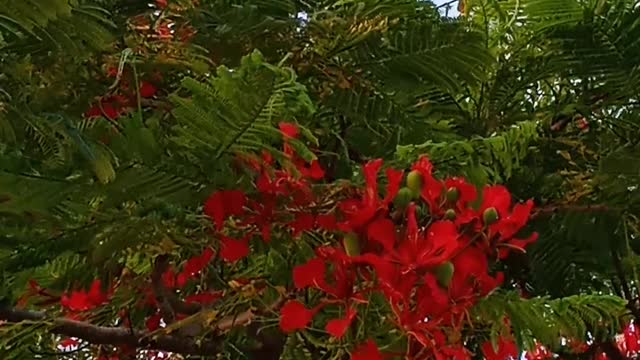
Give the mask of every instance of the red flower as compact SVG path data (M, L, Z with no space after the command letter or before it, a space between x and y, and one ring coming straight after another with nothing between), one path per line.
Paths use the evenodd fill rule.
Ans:
M315 258L308 261L306 264L297 266L293 269L293 277L294 285L299 289L303 289L309 287L324 288L326 285L325 279L326 267L324 260L319 258Z
M230 216L238 216L243 214L247 200L244 192L236 190L227 190L225 191L219 191L212 194L205 203L204 208L204 213L211 218L212 218L218 231L222 230L226 218Z
M346 312L345 317L341 319L334 319L329 321L326 326L326 331L334 337L339 339L344 335L351 324L357 313L355 310L349 307Z
M305 308L303 304L295 300L291 300L284 305L281 310L280 328L284 333L289 333L306 328L313 318L314 312Z
M485 253L476 247L470 246L453 258L452 262L455 269L449 290L452 298L457 299L478 295L483 296L487 294L496 288L502 283L503 277L500 272L495 278L489 275L489 264Z
M406 237L401 243L398 248L397 256L401 263L410 269L416 269L436 266L450 259L451 257L459 247L458 239L459 235L456 227L451 221L437 221L430 225L425 235L418 231L416 215L416 205L411 203L407 210L407 226Z
M497 344L497 349L494 348L491 342L486 342L482 344L481 348L486 360L495 360L516 359L520 359L520 353L515 343L510 339L505 339L504 337L500 337Z
M149 98L154 96L157 91L157 89L154 85L150 83L145 81L141 81L140 86L139 92L141 97L144 98Z
M148 318L145 323L146 327L149 331L154 331L160 328L160 323L162 319L162 317L160 313L155 313L155 314Z
M323 178L324 178L325 174L324 169L322 169L318 160L312 160L310 164L309 172L308 175L311 179L315 180L319 180Z
M319 214L316 218L316 222L318 227L324 230L329 231L334 231L338 229L337 226L337 221L335 215L331 214Z
M159 9L163 9L167 7L168 3L168 1L166 0L156 0L156 5Z
M61 298L61 305L69 310L73 312L81 312L93 309L107 302L109 295L106 293L102 292L101 285L101 281L98 279L93 282L89 291L88 292L82 291L72 291L71 296L64 294Z
M477 200L477 193L476 186L467 182L464 178L453 177L445 180L444 184L447 191L454 189L458 191L458 198L456 202L456 207L459 209L464 209L468 207L472 203Z
M433 166L426 156L421 156L417 162L412 166L412 170L416 171L421 175L422 187L421 198L429 205L431 213L435 214L439 214L441 213L439 201L444 189L444 187L442 183L434 178L432 174L433 170Z
M386 172L388 181L385 198L380 199L378 193L378 185L377 176L383 164L382 158L368 162L364 165L363 170L366 184L364 193L361 200L347 200L340 204L340 208L347 218L343 223L339 224L340 229L346 232L354 231L358 232L364 229L378 218L382 218L386 213L389 203L394 199L398 192L402 179L403 173L389 168Z
M173 268L168 268L162 275L162 282L165 287L169 289L171 289L175 288L176 284L176 276L174 272Z
M369 339L367 342L357 347L351 354L351 360L383 360L383 357L376 344L373 340Z
M293 138L297 138L299 134L299 129L297 125L293 123L281 122L279 124L279 128L285 139Z
M59 346L63 348L75 347L79 345L80 342L76 339L71 338L67 338L61 341L60 340Z
M295 216L295 220L288 225L293 229L293 237L296 237L303 233L303 232L312 230L314 226L315 222L315 218L312 214L306 213L297 213Z
M236 262L244 258L249 255L250 249L248 243L248 238L253 234L250 234L241 239L233 239L226 236L222 236L221 240L221 244L220 257L227 262L232 263Z
M178 275L176 285L182 288L186 284L188 280L196 276L201 271L206 267L213 257L215 253L210 247L206 247L200 256L196 256L189 259L184 266L183 271Z

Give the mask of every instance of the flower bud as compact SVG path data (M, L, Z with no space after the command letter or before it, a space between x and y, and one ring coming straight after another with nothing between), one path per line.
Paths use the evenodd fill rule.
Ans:
M485 210L483 214L483 221L485 225L490 225L495 223L498 219L498 215L497 211L494 207L490 207Z
M435 275L438 282L442 287L447 288L450 286L453 275L455 269L454 265L450 262L446 262L435 268Z
M448 189L446 193L446 199L447 201L452 203L457 201L459 198L459 190L456 188L452 187Z
M456 215L455 210L451 209L448 209L445 213L444 218L447 220L451 220L451 221L455 219L456 217Z
M406 183L408 188L415 193L421 193L422 189L423 182L422 175L416 170L412 170L407 176Z
M360 255L360 247L359 240L357 234L351 232L346 234L345 233L343 240L343 244L345 251L348 256L356 256Z
M407 187L402 187L398 192L394 200L394 205L399 209L403 209L407 207L413 198L413 194L412 190Z

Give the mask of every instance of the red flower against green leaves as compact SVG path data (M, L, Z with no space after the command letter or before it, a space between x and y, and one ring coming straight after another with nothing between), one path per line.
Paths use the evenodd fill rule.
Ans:
M503 274L499 273L493 278L489 273L489 263L485 253L476 247L470 246L453 258L452 262L455 268L449 290L450 295L453 299L476 298L479 296L484 296L499 286L503 280Z
M107 96L99 100L99 104L93 106L83 115L89 119L101 117L105 117L111 120L114 120L123 115L131 111L131 102L125 97L121 95L113 95Z
M481 348L486 360L506 360L510 359L515 360L520 359L520 352L517 346L513 340L508 338L500 337L498 340L497 347L498 348L494 349L493 345L490 341L482 344Z
M236 262L248 256L250 252L249 243L248 245L249 238L254 234L250 233L241 239L235 239L225 236L221 236L221 243L220 256L223 260L227 262L232 263Z
M338 339L342 338L348 329L357 314L356 310L350 307L346 308L346 313L344 317L339 319L333 319L328 322L326 326L326 330L329 334Z
M63 307L74 313L87 311L95 308L108 302L110 294L102 291L102 285L100 280L94 280L88 292L87 291L79 290L72 291L70 295L64 294L61 298L60 302Z
M206 247L201 255L190 258L185 264L183 268L183 271L176 275L172 267L163 272L162 278L163 284L170 289L177 287L182 289L187 283L187 282L199 274L209 263L215 254L213 250L209 247Z
M141 81L140 84L139 92L141 97L144 98L148 98L152 97L156 94L157 90L157 89L154 85L150 83L145 81Z
M373 340L369 339L366 343L362 344L355 349L351 354L351 360L382 360L384 359L383 355L378 348L376 344Z
M219 191L212 194L205 203L204 208L204 213L211 218L214 222L218 231L222 230L225 220L230 216L239 216L243 214L245 205L247 201L246 195L243 192L235 190L227 190L225 191Z
M282 307L280 314L280 327L283 332L289 333L306 328L312 320L314 315L314 311L308 309L301 303L295 300L291 300Z
M438 214L442 212L440 209L440 200L444 190L444 185L433 177L433 166L426 156L421 156L416 163L413 163L412 170L418 172L421 176L422 187L421 198L428 204L432 214Z
M389 219L385 217L388 211L388 207L397 194L403 177L403 172L392 169L387 169L386 173L388 182L386 189L386 193L384 198L379 198L377 176L383 164L382 158L368 162L364 165L363 170L366 185L361 199L353 199L345 201L340 204L340 208L346 219L338 225L342 231L349 232L364 233L369 235L373 241L380 243L385 249L390 250L393 244L390 238L390 232L392 224ZM379 235L380 231L384 232Z

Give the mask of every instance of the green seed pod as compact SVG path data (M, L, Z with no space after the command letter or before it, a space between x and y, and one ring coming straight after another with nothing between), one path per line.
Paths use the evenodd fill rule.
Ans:
M452 188L454 187L450 188L449 188L446 193L446 199L447 201L452 203L457 201L459 198L459 190L456 188Z
M444 218L447 220L453 220L457 217L456 216L455 210L451 209L448 209L445 213Z
M412 190L407 187L402 187L398 192L394 200L394 204L397 208L402 209L406 208L409 204L413 198L413 194Z
M498 215L497 210L493 207L486 209L483 214L483 221L485 225L490 225L495 223L498 219Z
M360 255L360 246L358 237L355 233L351 232L344 235L343 244L346 254L350 256L356 256Z
M421 193L423 183L422 176L417 170L413 170L407 175L406 182L408 188L415 193Z
M436 277L439 284L443 287L447 288L450 286L453 275L455 269L454 265L450 262L446 262L436 267L435 272Z

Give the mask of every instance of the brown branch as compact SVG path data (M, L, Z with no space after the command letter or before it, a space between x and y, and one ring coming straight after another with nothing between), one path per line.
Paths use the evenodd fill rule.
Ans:
M51 321L53 326L51 332L55 334L82 339L92 344L103 345L128 346L138 348L146 348L182 354L200 355L205 354L213 355L222 351L221 339L203 340L199 342L194 339L167 335L150 336L147 331L137 331L131 332L128 328L118 327L107 327L94 325L84 322L63 318L56 318L49 320L45 314L40 312L23 311L14 309L0 308L0 319L14 323L25 321Z
M95 345L109 345L151 349L187 355L214 355L222 351L223 333L237 327L245 326L251 323L256 316L275 311L287 300L288 296L281 296L278 300L260 311L248 310L238 314L221 319L216 326L216 336L211 339L200 339L192 337L165 335L143 331L137 331L122 327L108 327L95 325L85 322L62 318L55 318L51 319L43 312L26 311L0 307L0 322L19 323L24 321L35 322L43 322L47 321L52 323L51 333L81 339Z

